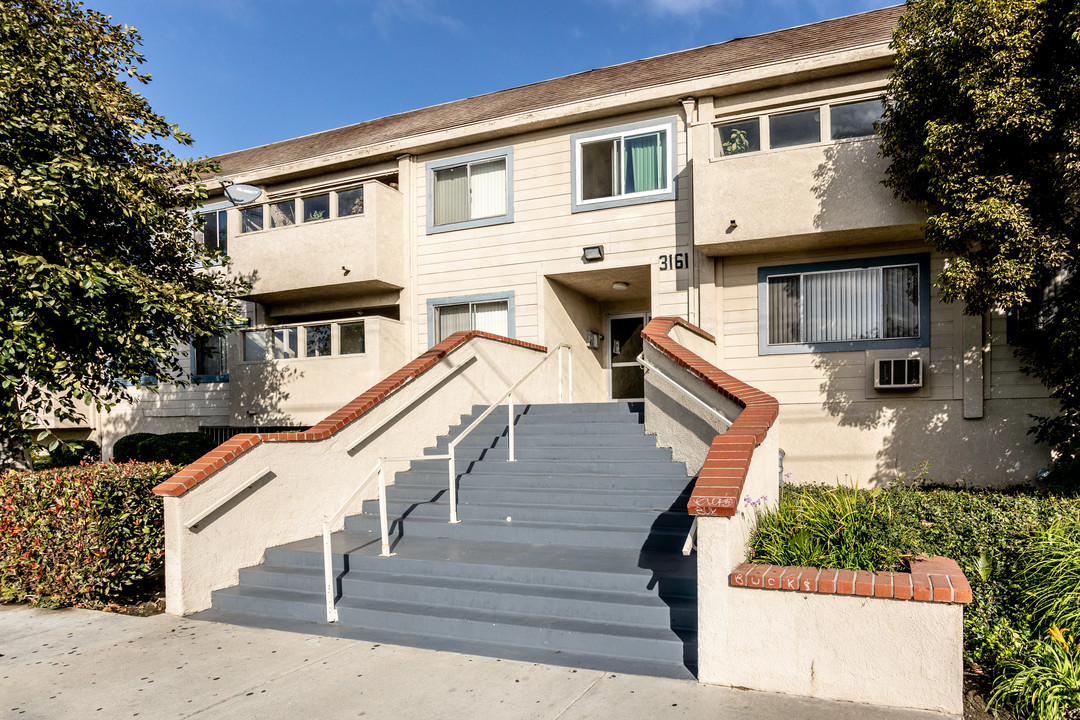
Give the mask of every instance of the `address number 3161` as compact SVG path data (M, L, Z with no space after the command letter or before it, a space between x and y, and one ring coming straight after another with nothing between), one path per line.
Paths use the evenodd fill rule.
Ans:
M658 258L660 262L659 267L660 271L683 269L689 266L688 257L688 253L677 253L662 255Z

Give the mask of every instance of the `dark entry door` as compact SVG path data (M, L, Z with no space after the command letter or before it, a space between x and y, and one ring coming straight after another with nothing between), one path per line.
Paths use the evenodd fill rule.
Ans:
M612 314L608 319L608 338L610 381L610 397L615 400L644 400L644 370L636 361L642 350L642 340L641 333L648 318L647 312Z

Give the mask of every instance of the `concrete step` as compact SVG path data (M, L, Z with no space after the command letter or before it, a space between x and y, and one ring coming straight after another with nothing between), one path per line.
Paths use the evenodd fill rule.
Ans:
M466 641L456 638L438 638L420 634L395 632L374 628L352 627L338 623L310 622L223 611L218 609L211 609L192 615L192 619L288 632L344 638L442 651L577 668L590 669L613 673L668 678L695 681L693 671L696 667L696 643L691 640L684 640L684 661L675 663L618 658L598 653L573 653L560 650L517 647L503 644Z
M563 462L605 462L612 463L671 462L671 449L643 446L609 446L605 444L565 445L547 443L540 445L535 442L520 444L515 441L515 461L530 460L555 460ZM508 443L501 443L493 447L486 445L469 449L471 458L489 461L508 461ZM432 450L431 454L446 453L446 447ZM459 460L465 457L459 447L457 455Z
M546 486L532 487L513 486L493 487L476 486L470 483L467 487L467 500L472 504L501 503L515 505L543 505L553 507L568 507L597 506L606 503L623 508L631 508L661 511L677 509L685 511L689 496L689 492L673 497L671 490L635 490L621 488L617 494L607 489L589 489L578 486L554 488ZM413 484L401 480L388 486L388 497L397 501L430 502L446 500L448 480L445 474L437 487L432 484Z
M342 597L337 603L340 624L351 626L517 646L578 652L590 652L602 647L606 654L632 659L680 662L684 656L684 641L670 629L472 608L448 607L399 599L388 601ZM271 588L237 586L214 591L214 606L220 610L316 622L325 619L325 599L323 594Z
M457 467L458 473L485 474L497 473L505 476L546 474L561 475L628 475L654 477L687 477L685 464L668 461L641 460L623 464L616 460L531 459L520 459L512 463L504 460L478 461L467 461L458 457ZM442 459L412 461L408 470L418 472L447 472L447 460Z
M460 521L491 521L544 523L559 527L574 525L648 530L652 528L688 528L693 520L685 511L653 510L616 507L575 507L544 505L524 505L506 502L478 504L472 501L471 493L465 493L471 502L463 502L459 495L458 514ZM390 521L398 520L429 519L442 520L449 516L449 503L443 498L434 502L413 502L398 499L391 494L386 504ZM361 517L377 520L379 513L378 500L364 502Z
M459 489L487 488L492 489L582 490L627 492L648 491L665 491L671 493L673 498L683 493L693 479L677 474L663 476L627 477L623 475L594 473L586 475L575 472L570 468L548 468L565 472L499 473L497 468L481 468L482 463L476 463L470 473L461 473L457 480ZM443 461L441 470L427 471L406 471L396 474L394 485L425 486L435 489L446 489L449 485L447 462ZM502 463L503 467L516 466L520 463Z
M632 625L670 626L690 630L696 629L696 603L685 597L673 597L665 601L651 593L572 588L526 583L441 577L366 570L345 572L337 578L337 590L343 596L358 600L394 601L404 596L418 602L446 607L464 607ZM323 592L324 577L321 568L264 565L241 570L240 584L244 586L318 593Z
M412 536L392 539L392 558L379 557L379 532L335 533L332 537L333 561L337 571L349 570L421 575L431 577L460 578L627 592L645 592L651 587L659 587L662 596L696 597L696 561L678 553L651 554L636 548L579 547L550 545L537 545L491 541L485 542ZM314 537L266 549L266 564L321 569L323 565L322 537Z
M620 525L608 525L513 521L472 519L454 524L448 523L449 512L439 517L409 517L402 519L393 519L393 526L390 531L393 536L417 536L479 541L494 541L518 543L591 547L645 547L649 542L651 549L678 551L684 543L688 530L670 527L648 528ZM361 533L368 531L377 534L379 525L378 518L361 515L347 518L345 527L348 532Z
M555 448L595 447L636 449L656 447L656 437L639 433L624 433L601 436L569 433L540 435L530 430L519 431L515 433L515 445L517 449L534 447ZM505 432L496 436L479 434L474 432L457 445L458 452L468 449L506 448L510 440ZM425 449L426 454L445 453L449 443L448 436L442 436L434 447Z

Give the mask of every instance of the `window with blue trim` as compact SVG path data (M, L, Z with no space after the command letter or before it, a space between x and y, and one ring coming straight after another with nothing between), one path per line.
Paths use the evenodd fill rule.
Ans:
M192 379L196 382L221 382L228 381L228 341L224 336L196 337L191 344L192 368Z
M227 254L227 211L222 209L209 211L201 213L203 222L201 230L197 232L196 239L205 245L209 251Z
M514 306L514 292L508 291L447 298L436 298L427 300L428 316L429 346L433 346L456 332L476 330L507 337L514 337L515 329Z
M512 186L513 182L513 149L509 147L426 164L427 188L427 233L433 233L512 222L513 218Z
M658 120L572 135L572 211L577 212L640 203L675 199L676 183L675 151L676 147L675 118Z
M759 351L763 354L818 352L929 346L929 259L927 254L766 268L759 268Z

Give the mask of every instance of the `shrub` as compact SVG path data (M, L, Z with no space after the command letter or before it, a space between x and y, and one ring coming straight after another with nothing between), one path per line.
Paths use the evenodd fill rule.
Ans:
M207 435L200 432L178 432L169 434L137 433L120 438L114 447L113 460L120 463L132 460L139 462L165 462L177 465L187 465L214 449L217 444Z
M754 561L792 565L811 565L880 570L900 569L906 559L921 553L946 556L956 560L972 585L973 602L964 609L965 657L970 661L994 665L998 658L1020 654L1035 638L1029 625L1027 603L1020 578L1024 553L1039 530L1055 523L1065 524L1080 512L1080 498L1017 488L1005 491L923 486L894 486L875 491L859 490L857 500L851 501L852 490L840 491L841 499L832 501L833 508L848 516L845 533L867 546L858 552L825 558L812 553L815 544L802 536L789 540L811 521L802 519L802 509L810 508L818 517L819 527L828 525L821 516L829 505L819 497L837 492L835 488L786 484L782 486L778 510L759 517L759 529L751 536L750 547ZM876 558L875 565L857 565L857 561ZM772 546L786 546L782 555Z
M49 451L48 455L35 455L34 464L35 469L61 468L75 466L81 463L96 463L101 461L101 452L100 447L96 442L88 440L74 440L70 441L63 441Z
M6 601L28 601L37 606L99 606L130 585L162 565L164 552L162 505L151 493L152 487L180 468L162 464L97 464L35 472L10 472L0 476L0 596Z
M141 442L155 436L154 433L141 432L127 435L122 437L117 440L113 447L113 461L117 463L124 463L138 459L138 447Z
M143 462L166 462L177 465L188 465L215 448L217 444L206 434L199 432L178 432L160 435L155 435L140 442L138 446L136 459Z

